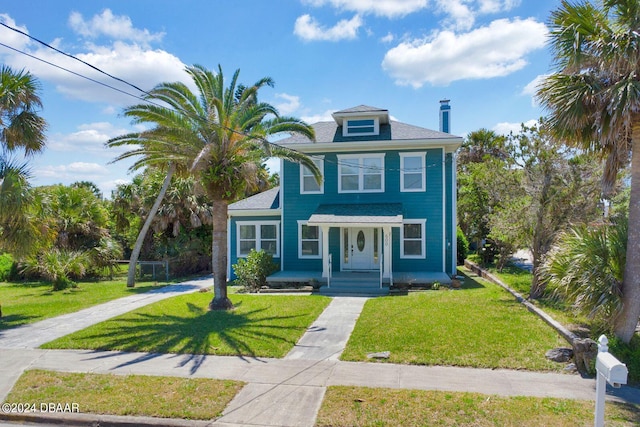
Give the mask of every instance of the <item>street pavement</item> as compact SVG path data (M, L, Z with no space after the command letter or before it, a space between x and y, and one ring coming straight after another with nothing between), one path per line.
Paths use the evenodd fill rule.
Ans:
M0 333L0 401L4 401L15 382L25 369L43 369L67 372L85 372L121 375L133 374L238 380L248 383L230 403L219 420L202 422L134 417L100 416L89 414L55 414L15 417L0 416L15 421L74 425L137 425L216 426L220 427L261 426L298 427L313 426L327 386L338 385L450 391L463 391L506 396L533 396L593 400L595 396L595 380L569 374L431 366L412 366L383 363L346 362L338 360L367 299L355 297L335 297L284 359L250 357L133 353L78 350L45 350L36 348L41 344L106 319L164 298L210 286L211 278L186 282L136 300L129 297L84 310L75 314L65 315L65 320L73 324L71 328L51 327L52 322L45 321ZM616 395L609 393L608 399L640 403L640 390L624 386ZM25 340L17 339L19 328Z

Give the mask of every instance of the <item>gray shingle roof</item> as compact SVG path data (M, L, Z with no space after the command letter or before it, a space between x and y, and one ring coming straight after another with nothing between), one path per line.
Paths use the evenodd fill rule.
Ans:
M279 193L280 187L275 187L273 188L233 203L228 206L228 211L241 210L260 210L279 209L280 206L279 201Z
M371 112L386 112L389 110L385 109L364 105L360 105L358 106L338 111L337 110L334 114L354 113Z
M460 139L459 137L446 133L428 129L391 120L389 124L384 124L380 125L380 135L358 136L343 137L342 126L338 126L336 122L332 121L330 122L319 122L312 125L315 131L317 143L372 141L418 140L433 139L451 139L456 140ZM298 135L295 135L278 141L278 144L286 144L309 143L311 142L308 138Z

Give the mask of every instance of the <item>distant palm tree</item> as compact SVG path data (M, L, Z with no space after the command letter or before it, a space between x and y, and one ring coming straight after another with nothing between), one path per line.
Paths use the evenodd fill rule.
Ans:
M560 7L550 16L551 44L557 71L542 82L537 97L550 112L549 122L558 135L571 143L599 153L606 159L604 186L605 194L612 188L620 168L626 166L631 152L631 190L628 227L627 259L622 287L622 307L615 320L615 334L627 344L634 334L640 314L640 79L639 75L640 53L640 3L636 0L606 0L595 5L589 2L576 3L563 0Z
M21 149L27 157L42 151L45 145L46 122L36 111L43 106L38 93L40 89L38 82L30 73L23 71L17 72L3 65L0 69L0 233L0 248L10 251L17 255L25 254L32 249L37 230L26 214L31 202L28 179L29 171L27 163L17 161L11 154Z
M149 102L128 107L124 114L138 124L154 124L152 129L115 138L108 142L107 146L137 145L133 149L117 157L116 160L140 156L132 168L161 167L167 170L167 180L158 197L156 209L149 213L149 218L155 215L174 171L192 173L211 200L213 215L212 267L214 275L214 298L210 305L210 309L225 309L233 307L227 296L227 205L242 195L248 188L256 185L257 172L263 159L270 156L279 157L302 163L313 171L317 179L321 179L320 172L311 160L303 154L272 145L265 138L280 133L298 133L314 139L314 129L297 118L280 116L273 105L257 101L257 93L260 88L273 85L271 78L262 78L252 86L246 87L238 83L239 70L236 71L226 87L221 67L214 73L199 65L185 68L198 90L196 95L184 83L161 83L145 96ZM130 262L135 264L134 253Z

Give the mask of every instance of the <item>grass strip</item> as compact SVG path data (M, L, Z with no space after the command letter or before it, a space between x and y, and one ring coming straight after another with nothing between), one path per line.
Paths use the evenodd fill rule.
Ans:
M544 357L546 350L567 344L557 334L540 319L514 300L512 296L500 287L462 270L467 276L460 291L445 289L372 299L367 302L342 356L342 360L365 361L368 353L390 351L390 358L383 361L394 363L428 365L446 365L485 368L499 368L541 371L560 371L565 366L548 360Z
M42 348L113 350L130 351L224 355L240 355L258 357L283 357L294 345L329 302L329 298L318 296L251 295L242 294L229 295L236 308L230 311L208 311L207 307L213 295L207 292L189 294L167 299L133 311L45 344Z
M592 426L594 421L594 402L552 398L492 396L474 393L390 389L340 386L328 387L315 426L349 427L360 426L455 426L492 427L496 426L533 427L563 427ZM640 406L619 403L607 402L605 412L607 426L640 426Z
M31 370L24 373L19 379L6 399L6 403L34 403L38 409L41 403L77 404L80 413L105 414L115 415L208 420L219 417L223 410L245 384L239 381L134 375L121 376L117 375L78 373L64 373L40 370Z
M68 313L73 312L122 297L138 294L163 286L154 281L137 283L135 288L126 288L126 279L94 282L80 282L77 288L54 292L50 283L42 282L26 282L22 283L6 282L0 282L0 303L3 315L0 319L0 330L12 328Z

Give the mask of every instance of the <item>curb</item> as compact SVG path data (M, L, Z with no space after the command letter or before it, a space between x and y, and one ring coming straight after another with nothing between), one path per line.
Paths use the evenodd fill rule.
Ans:
M515 297L517 301L524 305L529 311L537 315L550 326L570 344L573 346L576 340L580 339L579 337L562 325L541 309L531 303L519 293L512 289L498 278L485 270L476 264L465 259L465 266L478 275L505 289Z
M28 423L45 423L54 425L73 426L114 427L209 427L214 425L214 420L209 421L151 417L139 416L121 416L102 414L78 413L69 414L41 413L0 413L0 420L9 422Z

